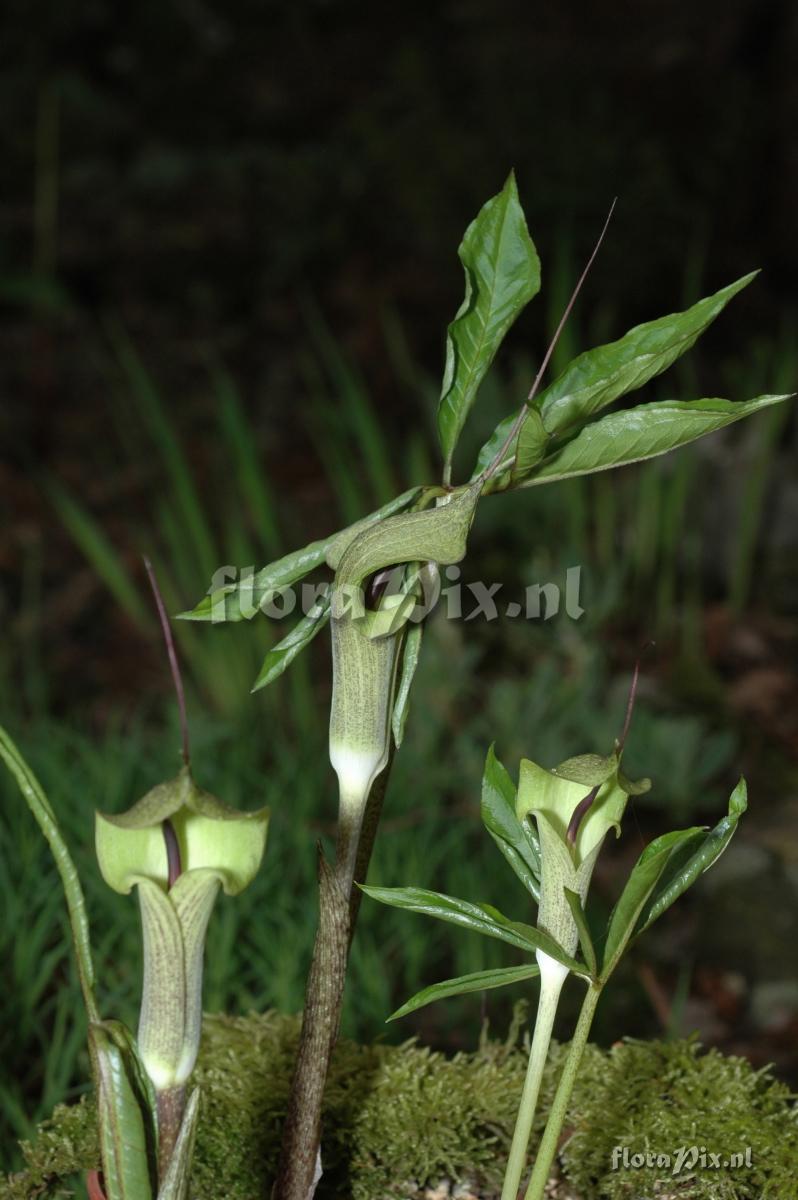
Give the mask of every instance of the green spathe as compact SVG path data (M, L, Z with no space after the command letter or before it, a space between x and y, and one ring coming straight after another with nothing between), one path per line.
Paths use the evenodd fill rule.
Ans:
M138 1038L139 1055L157 1091L184 1085L192 1072L199 1047L204 946L208 921L220 887L228 894L238 894L253 879L264 853L268 822L268 809L246 814L232 809L196 786L186 766L175 779L154 788L126 812L115 817L96 813L96 849L103 877L114 890L126 894L137 886L142 918L144 968ZM168 819L175 833L180 853L180 873L170 887L164 824Z
M570 759L553 770L547 770L531 760L521 760L516 813L521 822L530 815L535 817L540 843L540 894L538 924L570 954L574 953L578 940L578 930L565 889L575 893L583 905L603 839L612 827L618 836L628 795L647 789L648 781L635 784L628 782L620 771L620 755L617 751L610 756L586 755ZM595 798L580 822L573 842L568 837L568 828L575 811L593 787L597 789Z
M168 878L167 856L162 824L166 819L171 822L178 840L183 874L203 867L213 871L226 894L235 896L249 884L258 870L265 848L269 815L267 808L248 813L233 809L196 785L188 768L184 767L174 779L156 786L126 812L116 815L96 813L95 827L96 849L103 878L113 890L127 895L142 876L166 888Z

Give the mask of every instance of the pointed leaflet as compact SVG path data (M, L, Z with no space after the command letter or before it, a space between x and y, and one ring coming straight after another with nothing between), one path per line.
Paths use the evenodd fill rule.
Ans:
M150 1173L151 1163L151 1150L148 1146L142 1106L128 1071L126 1056L109 1029L99 1023L92 1023L89 1028L89 1044L97 1087L98 1122L105 1194L108 1200L150 1200L152 1189Z
M395 743L398 749L402 742L408 711L409 697L413 679L418 665L423 628L422 624L418 623L410 626L407 632L403 649L400 675L393 707L392 726Z
M572 360L558 378L540 394L535 406L542 416L545 429L550 435L581 424L623 395L639 388L669 367L678 357L689 349L735 295L753 279L758 272L752 272L682 312L672 314L632 328L619 340L589 350ZM478 474L493 458L509 434L517 413L513 413L502 421L480 451L474 474ZM522 428L519 440L519 461L528 457L527 443L534 433L527 420Z
M0 755L15 778L29 808L50 847L63 885L69 916L81 987L87 1016L91 1023L99 1020L93 989L94 974L85 901L78 873L62 835L53 810L38 780L5 730L0 726Z
M338 564L330 561L337 548L343 547L364 528L410 506L424 490L415 486L346 530L336 532L325 539L313 542L302 548L287 555L237 582L226 584L203 597L194 609L179 614L179 619L196 621L235 622L251 618L257 614L262 603L267 602L271 592L298 582L312 570L326 562L334 567Z
M660 455L770 406L789 399L789 395L766 395L744 402L732 402L722 399L704 399L693 401L669 401L653 403L613 413L583 428L580 433L547 459L520 486L526 488L628 464Z
M672 832L661 836L650 843L641 854L630 875L610 918L602 965L602 977L605 982L615 968L631 936L643 908L674 854L678 854L681 847L702 832L702 827L693 827L686 830Z
M565 887L564 892L575 924L578 932L579 942L586 963L591 973L595 977L598 972L598 963L581 898L577 892Z
M516 788L502 763L495 757L494 746L490 746L486 760L482 784L481 813L483 823L506 860L535 900L539 899L540 879L540 858L539 845L532 828L517 817L515 809L516 797Z
M328 591L314 603L310 611L302 617L287 635L267 652L263 664L251 691L254 692L268 685L283 673L294 659L315 637L329 621L331 600Z
M381 902L398 908L431 916L497 939L529 952L540 949L579 974L584 974L584 968L566 953L554 940L543 931L519 922L512 922L491 905L471 903L453 897L419 888L389 888L360 885L363 892Z
M735 295L751 282L758 272L752 272L682 312L671 314L633 328L618 341L589 350L573 360L559 377L540 397L538 406L546 429L552 434L582 423L623 395L639 388L666 369L680 356L689 349Z
M705 871L714 864L726 848L735 832L739 819L747 808L747 790L745 780L741 779L730 798L728 813L710 832L703 831L695 837L694 841L685 843L678 853L673 855L640 916L635 936L646 929L668 909L697 879Z
M469 974L431 985L418 992L386 1020L393 1021L436 1001L454 996L489 990L533 978L539 974L539 968L535 962L514 967L490 969Z
M466 285L465 298L447 333L446 363L437 416L438 430L445 461L444 480L449 481L454 449L479 387L506 333L518 315L540 288L540 266L538 256L527 229L512 173L501 192L486 204L468 228L458 252L465 274Z

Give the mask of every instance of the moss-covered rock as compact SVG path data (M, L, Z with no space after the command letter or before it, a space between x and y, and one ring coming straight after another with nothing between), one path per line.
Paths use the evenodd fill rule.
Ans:
M798 1158L798 1118L787 1089L766 1072L756 1072L745 1060L701 1052L696 1042L620 1042L608 1053L589 1046L571 1107L561 1159L566 1192L583 1200L622 1200L674 1196L684 1200L783 1200L795 1194L794 1180ZM402 1200L443 1179L466 1182L482 1196L493 1197L499 1190L525 1068L518 1021L504 1043L484 1038L476 1052L449 1058L412 1043L399 1047L361 1046L343 1040L336 1053L326 1099L324 1156L325 1172L318 1196L367 1200ZM298 1020L271 1013L240 1018L207 1016L196 1076L203 1096L193 1181L194 1200L261 1200L269 1194L298 1035ZM27 1169L0 1185L0 1195L16 1200L74 1195L69 1177L98 1164L92 1101L58 1109L40 1130L35 1143L24 1147ZM699 1166L675 1179L664 1165L613 1169L613 1149L625 1147L630 1165L637 1153L674 1154L684 1145L725 1157L748 1150L748 1164L732 1169ZM565 1048L555 1047L545 1076L535 1135L539 1137Z

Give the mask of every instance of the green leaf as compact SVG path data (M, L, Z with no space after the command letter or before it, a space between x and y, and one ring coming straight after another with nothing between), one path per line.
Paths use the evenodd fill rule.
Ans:
M351 541L371 525L407 508L416 501L424 489L414 486L371 514L342 531L338 531L325 539L316 541L273 562L256 573L241 580L227 584L204 596L194 609L178 614L178 619L219 623L250 619L260 611L260 605L272 591L294 584L303 578L315 568L325 563L335 568L340 557Z
M527 417L522 426L516 443L515 462L512 472L512 479L524 477L543 460L551 436L544 426L542 418L536 409L530 409Z
M89 1043L97 1088L98 1120L104 1187L107 1200L150 1200L152 1193L152 1146L148 1142L141 1102L130 1076L126 1053L116 1042L113 1032L100 1023L91 1023L89 1029Z
M752 272L688 309L636 326L617 341L591 349L573 359L557 379L539 395L534 409L540 413L545 431L552 434L580 425L623 395L639 388L669 367L678 357L689 349L735 295L752 281L758 272ZM474 472L474 478L490 463L506 440L520 409L503 419L480 450ZM522 426L517 444L519 452L514 474L522 472L522 449L529 440L534 448L536 435L528 419ZM514 448L509 447L507 456L508 466L513 457Z
M745 402L732 402L722 399L704 399L692 401L668 401L653 403L613 413L583 428L573 439L552 455L520 485L525 488L608 469L651 458L669 451L761 410L790 398L786 395L765 395Z
M194 1088L186 1106L177 1140L174 1147L165 1178L158 1192L157 1200L187 1200L199 1108L200 1088Z
M741 779L730 798L728 813L711 831L696 834L695 839L681 847L679 852L673 855L642 912L635 933L635 937L656 920L696 881L701 874L714 864L726 848L735 832L740 818L747 808L747 790L745 780Z
M65 894L83 999L89 1022L97 1022L99 1018L94 992L94 972L85 899L77 869L61 833L55 814L40 783L6 731L0 725L0 756L16 780L26 802L52 852Z
M438 430L445 461L444 480L449 482L453 452L480 385L506 333L521 311L540 289L540 262L528 231L518 196L514 175L510 174L501 192L486 203L468 229L457 252L465 272L465 297L447 333L446 363L437 416Z
M537 964L530 963L512 967L486 970L468 974L426 987L417 993L389 1017L388 1021L396 1020L433 1002L454 996L487 990L504 986L532 978L540 974Z
M546 429L551 433L558 433L577 424L581 424L624 394L639 388L664 371L679 357L689 349L735 295L750 283L759 272L754 271L685 310L636 326L615 342L591 349L575 358L562 373L539 397L538 406Z
M567 887L563 889L578 932L580 946L587 965L593 978L598 975L598 963L582 902L578 893Z
M273 591L296 583L318 566L324 563L327 549L337 535L333 535L328 539L314 542L275 561L256 573L246 576L242 579L228 584L204 596L194 609L178 614L177 619L195 621L210 621L214 623L235 622L253 618L260 610L260 604Z
M284 638L267 652L263 664L251 691L254 692L266 686L280 676L298 655L315 637L328 622L330 615L331 598L328 590L324 595L320 596L308 613L302 617Z
M565 953L555 940L542 931L518 922L512 922L491 905L472 903L420 888L388 888L360 885L362 891L376 900L394 907L431 916L497 939L531 953L540 949L579 974L584 974L584 968L575 960Z
M538 841L530 825L519 820L515 812L516 788L502 763L495 757L494 746L490 746L486 760L482 784L481 813L483 823L506 860L535 900L539 899L540 881L540 854Z
M702 831L702 827L693 827L686 830L672 832L661 836L650 843L641 854L610 917L602 967L602 978L605 982L614 969L631 937L641 912L672 857L685 844Z
M423 626L420 622L409 626L406 636L402 654L401 671L392 716L392 726L395 743L398 749L402 742L408 711L410 691L419 660Z

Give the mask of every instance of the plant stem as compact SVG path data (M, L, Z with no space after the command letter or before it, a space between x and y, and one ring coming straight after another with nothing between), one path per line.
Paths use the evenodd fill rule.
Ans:
M546 964L541 963L541 982L538 1006L527 1071L503 1185L501 1200L516 1200L525 1166L528 1145L544 1068L546 1062L561 989L567 972L544 970Z
M348 846L337 846L335 869L330 868L321 854L319 863L320 903L319 922L306 990L306 999L299 1045L283 1132L279 1164L271 1200L308 1200L314 1193L320 1170L320 1144L323 1095L331 1058L338 1036L349 948L356 924L361 894L353 883L365 879L392 762L392 754L385 768L373 783L361 826L353 868L344 869L344 863L351 860Z
M179 1085L157 1092L158 1140L158 1175L159 1183L164 1183L182 1124L185 1107L185 1086Z
M601 987L591 983L588 988L553 1102L524 1200L542 1200L553 1161L555 1157L568 1106L581 1062L596 1008L601 992Z

